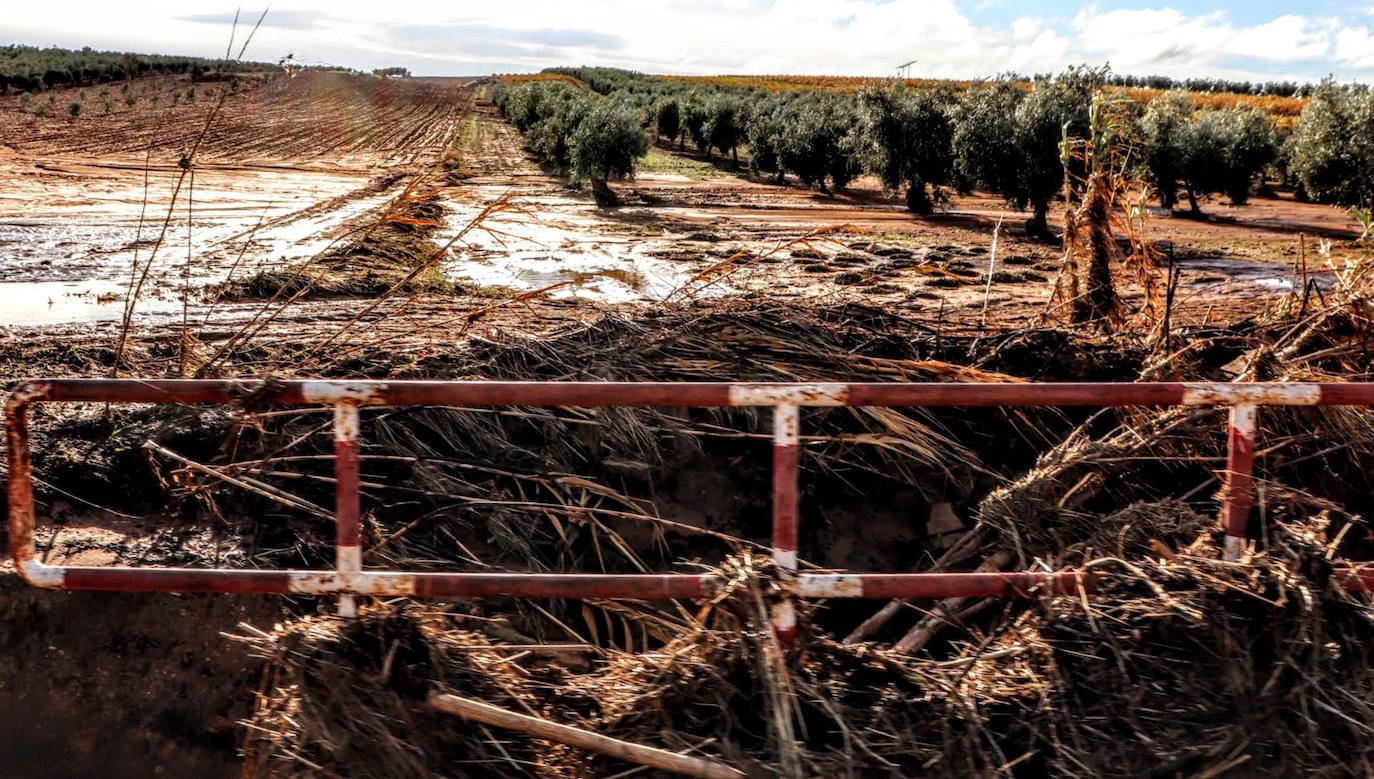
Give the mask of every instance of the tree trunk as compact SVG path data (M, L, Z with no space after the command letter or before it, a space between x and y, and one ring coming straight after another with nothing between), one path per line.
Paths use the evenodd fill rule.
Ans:
M686 133L684 131L678 138L678 151L681 152L685 150Z
M1049 237L1049 232L1047 218L1049 205L1048 201L1042 200L1033 203L1033 217L1027 221L1026 225L1027 233L1034 236L1041 237Z
M1171 182L1170 184L1159 188L1161 207L1172 211L1177 204L1177 184Z
M1190 208L1190 212L1194 215L1201 215L1202 213L1197 200L1194 188L1190 183L1186 187L1186 191Z
M731 147L731 154L734 165L738 166L739 162L737 150L737 147Z
M610 188L605 179L592 179L591 181L593 198L598 206L605 207L614 207L619 205L620 201L616 195Z
M919 178L909 183L906 195L906 205L908 210L916 214L929 215L933 210L931 201L927 193L925 184Z

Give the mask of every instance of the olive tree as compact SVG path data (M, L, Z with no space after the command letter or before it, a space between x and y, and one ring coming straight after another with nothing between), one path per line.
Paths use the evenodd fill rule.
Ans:
M681 121L679 105L677 100L670 98L659 101L655 113L655 127L659 136L674 140L678 138L681 131Z
M757 175L764 173L774 174L780 184L784 179L784 168L781 158L782 137L786 128L787 119L783 100L772 100L756 108L752 113L746 125L746 141L750 156L749 164L751 172Z
M608 180L622 180L633 176L637 160L648 153L648 140L633 112L626 107L609 100L599 100L584 116L572 134L571 143L572 173L577 180L590 180L594 197L599 205L608 206L617 204L618 200L608 186Z
M853 143L864 169L878 176L888 190L896 192L905 184L907 208L915 213L928 214L933 209L927 186L937 187L948 183L953 166L952 141L953 128L945 95L929 91L914 93L902 89L865 90L858 95L858 122L854 128Z
M1316 90L1300 118L1289 148L1289 169L1299 178L1307 195L1324 202L1374 207L1374 94L1366 87L1339 87L1328 81Z
M683 148L685 137L690 136L695 146L709 155L709 145L705 130L705 126L709 116L703 97L697 93L693 93L683 102L682 113L682 127L683 133L679 141L679 151Z
M1015 117L1015 142L1022 157L1021 176L1011 200L1033 208L1033 217L1028 227L1032 233L1046 234L1048 208L1055 195L1063 189L1065 177L1063 145L1066 138L1085 138L1090 134L1089 111L1093 96L1105 82L1105 70L1071 68L1055 78L1038 80L1024 99L1017 105Z
M1021 209L1026 205L1016 197L1020 189L1019 172L1022 156L1015 142L1016 126L1015 122L1016 110L1026 93L1014 83L999 81L972 87L961 97L952 137L955 181L960 190L965 192L977 187L1002 195Z
M784 169L795 174L804 184L815 186L822 192L845 189L860 171L848 132L856 120L851 101L837 96L816 94L795 100L786 106L783 117L784 130L778 145L778 155Z
M970 88L962 100L953 138L957 174L963 187L979 186L1000 195L1019 209L1031 208L1034 214L1027 224L1028 232L1046 234L1049 204L1064 185L1063 145L1066 138L1087 136L1089 129L1089 109L1093 96L1105 82L1106 70L1073 67L1057 77L1037 79L1028 92L1008 80Z
M1277 142L1271 121L1258 109L1238 108L1207 111L1197 115L1186 135L1183 179L1192 212L1200 213L1197 195L1218 193L1226 194L1233 204L1244 204L1248 199L1255 177L1276 158Z
M1185 93L1174 91L1153 100L1145 110L1139 122L1145 166L1152 183L1156 187L1162 208L1171 209L1177 204L1178 189L1187 172L1187 156L1191 144L1193 104L1191 98Z
M708 106L706 112L707 117L702 129L706 142L706 150L709 157L711 148L718 149L722 155L729 153L734 162L738 162L737 148L744 139L745 131L745 120L743 107L735 99L728 97L717 97Z

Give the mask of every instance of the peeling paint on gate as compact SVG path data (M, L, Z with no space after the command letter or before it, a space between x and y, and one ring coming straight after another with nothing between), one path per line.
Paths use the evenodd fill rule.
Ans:
M773 611L774 630L785 647L796 638L796 599L839 598L1049 597L1090 595L1103 574L1074 571L1041 571L895 574L799 572L799 505L800 408L850 406L984 407L989 406L1229 406L1228 453L1220 511L1227 560L1240 560L1252 505L1257 413L1261 406L1374 405L1374 383L928 383L633 383L611 382L333 381L55 379L20 382L5 403L10 551L19 575L31 586L54 589L236 593L341 596L340 613L351 614L355 595L454 598L516 597L537 598L703 599L714 596L722 584L709 574L430 573L364 570L359 489L359 407L373 405L671 406L676 407L769 406L773 408L773 553L778 598ZM337 547L334 571L53 566L42 563L37 552L27 409L38 402L116 402L334 406ZM1350 591L1374 590L1374 565L1336 570L1333 581Z

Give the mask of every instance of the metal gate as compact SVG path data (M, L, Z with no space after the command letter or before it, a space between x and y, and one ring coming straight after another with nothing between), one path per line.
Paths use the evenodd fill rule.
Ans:
M1220 515L1228 561L1241 558L1253 495L1256 414L1261 405L1374 405L1373 383L691 383L56 379L24 381L13 390L6 404L10 546L17 571L32 586L57 589L339 595L341 616L354 615L354 596L611 598L642 599L705 598L715 591L711 574L628 574L448 573L369 570L362 567L358 450L360 405L631 407L771 407L773 415L772 549L780 592L771 619L784 646L795 639L797 598L927 598L1091 593L1095 575L1084 571L873 574L869 573L801 573L798 568L798 483L799 409L812 407L1173 406L1229 406L1229 450ZM27 410L39 402L92 402L166 404L330 405L334 408L337 542L334 570L267 570L56 566L41 561L36 546ZM1351 590L1374 589L1373 566L1337 570L1337 582Z

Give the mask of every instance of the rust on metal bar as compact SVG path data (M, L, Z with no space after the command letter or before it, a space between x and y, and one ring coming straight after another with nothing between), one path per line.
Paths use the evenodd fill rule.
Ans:
M781 592L779 602L774 606L772 617L774 630L780 644L785 648L792 646L796 637L795 579L798 565L798 549L799 411L796 405L779 405L773 408L774 435L773 452L772 550Z
M336 569L341 576L362 572L361 538L360 471L358 452L358 438L360 423L358 400L351 394L335 404L334 429L336 504L335 516L336 528ZM340 595L338 611L341 617L356 617L356 604L353 594Z
M28 408L32 404L48 398L50 386L47 382L32 381L19 384L6 399L5 416L8 463L7 491L9 543L12 557L19 574L28 584L39 587L61 587L64 583L37 560L34 532L36 522L34 507L31 454L29 445Z
M1336 569L1333 573L1333 580L1337 582L1346 590L1351 592L1374 591L1374 565L1363 565L1357 567Z
M45 588L284 594L461 597L629 598L650 599L710 597L716 584L709 575L374 572L362 571L357 429L359 405L695 406L770 406L774 408L773 546L782 598L774 613L774 628L785 645L795 639L795 598L931 598L1090 593L1096 580L1092 574L1071 571L896 574L798 574L798 407L853 406L1125 406L1230 405L1228 461L1221 510L1228 559L1239 559L1253 499L1256 407L1267 405L1374 405L1374 383L976 383L698 383L198 380L56 379L21 382L5 403L10 549L19 575L30 585ZM334 571L250 570L52 566L38 559L27 407L48 400L135 403L250 403L254 405L335 405L337 556ZM1351 591L1374 590L1373 565L1336 570L1334 582Z
M1244 404L1231 407L1228 428L1228 458L1220 517L1220 522L1225 533L1223 557L1229 561L1238 561L1242 556L1250 511L1253 504L1253 467L1255 452L1255 429L1257 406Z
M715 587L707 574L594 574L371 572L343 575L333 571L283 570L273 571L169 568L42 566L50 575L61 576L50 588L157 592L207 592L315 595L355 594L381 596L459 597L471 598L512 597L585 599L590 598L658 600L671 599L696 599L712 595Z
M1023 597L1031 594L1076 595L1082 592L1091 592L1096 577L1090 573L1074 571L1053 572L994 572L883 574L801 574L798 578L798 594L805 598L861 598L866 599L972 597L994 596Z
M849 405L848 394L850 385L839 383L788 384L765 383L735 383L729 387L729 399L732 406L778 406L783 405L813 407L829 407Z
M394 381L354 381L52 379L36 383L50 387L46 400L148 403L231 403L250 398L258 404L302 405L350 400L362 404L435 405L631 406L686 406L717 407L733 405L864 406L1153 406L1212 404L1217 405L1374 405L1374 383L1120 383L1098 382L1033 383L835 383L831 384L692 382L521 382L420 380Z
M1234 407L1239 404L1256 405L1316 405L1322 402L1322 386L1314 383L1184 383L1182 405L1230 405Z

